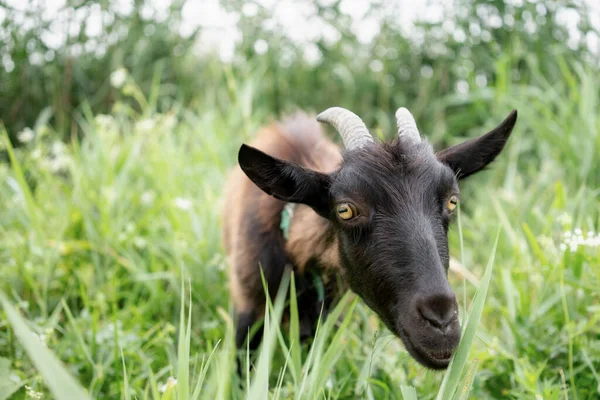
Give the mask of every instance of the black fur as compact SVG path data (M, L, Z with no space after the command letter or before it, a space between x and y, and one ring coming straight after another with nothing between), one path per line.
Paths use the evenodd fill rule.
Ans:
M449 257L447 234L451 216L446 206L451 196L458 196L458 180L478 172L491 162L502 150L516 122L517 114L514 110L497 128L482 136L444 150L436 155L430 145L425 142L415 144L396 141L389 143L376 143L345 153L343 163L337 171L328 175L309 170L293 163L275 158L244 144L239 153L239 162L242 169L253 182L265 192L281 200L306 204L331 223L338 240L343 275L349 285L381 319L389 329L401 338L410 354L424 366L435 369L447 368L449 355L456 347L460 338L457 301L447 279ZM360 215L348 222L338 218L335 206L340 203L352 203Z
M460 179L465 178L474 173L478 172L494 160L497 155L502 151L516 123L517 117L517 111L513 110L509 115L498 127L486 134L480 137L472 139L447 149L438 153L438 159L447 164L455 171Z
M237 348L241 348L244 344L246 338L255 323L258 321L258 317L253 310L249 312L240 313L237 317L236 342ZM252 336L248 345L251 350L255 350L259 345L262 338L262 330L260 329Z
M272 157L259 150L243 144L238 152L238 162L244 172L256 185L266 193L280 200L307 204L322 216L326 215L329 211L327 191L330 184L330 177L324 174L304 168L302 166Z

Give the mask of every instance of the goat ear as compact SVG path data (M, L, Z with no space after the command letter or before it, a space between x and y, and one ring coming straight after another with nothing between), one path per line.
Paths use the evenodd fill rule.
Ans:
M481 170L494 160L497 155L502 151L515 125L517 118L517 111L513 110L503 122L499 126L487 133L481 136L448 148L437 153L438 160L450 166L457 176L458 179L463 179Z
M272 157L257 149L243 144L238 152L238 161L241 168L251 181L266 193L282 201L307 204L323 217L329 213L329 193L330 179L328 175L307 169L293 163Z

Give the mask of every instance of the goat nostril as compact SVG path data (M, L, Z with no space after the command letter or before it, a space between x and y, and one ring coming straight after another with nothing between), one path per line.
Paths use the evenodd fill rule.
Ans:
M458 312L457 305L454 294L450 295L440 295L430 296L419 301L417 305L417 309L421 316L435 327L439 329L444 329L456 319Z

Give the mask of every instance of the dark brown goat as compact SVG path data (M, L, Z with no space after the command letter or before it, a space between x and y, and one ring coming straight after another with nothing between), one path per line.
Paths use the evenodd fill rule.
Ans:
M452 213L458 201L458 180L480 171L501 152L516 122L515 110L497 128L484 135L437 153L420 137L413 118L405 108L397 111L398 139L389 143L376 143L359 117L346 110L334 107L317 116L318 120L333 125L343 137L345 148L344 154L325 136L316 120L301 113L260 131L251 146L242 145L238 154L239 167L235 168L227 184L223 235L230 266L229 277L237 318L236 344L243 346L251 326L264 315L265 298L260 271L262 267L271 296L276 292L286 265L294 269L304 336L309 336L322 307L326 310L348 287L357 294L375 311L390 330L401 338L410 354L423 365L436 369L445 369L460 338L457 302L446 277L449 262L447 233ZM280 227L282 212L287 203L296 204L289 226L289 236L285 239ZM251 341L251 347L256 347L261 338L258 332ZM320 280L326 290L318 291ZM314 276L322 277L314 283Z

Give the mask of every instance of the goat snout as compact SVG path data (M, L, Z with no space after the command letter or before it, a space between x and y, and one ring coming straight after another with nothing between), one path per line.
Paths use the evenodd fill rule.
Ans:
M452 328L453 324L458 322L458 307L455 294L452 292L444 292L420 298L415 304L417 313L433 327L443 333Z

